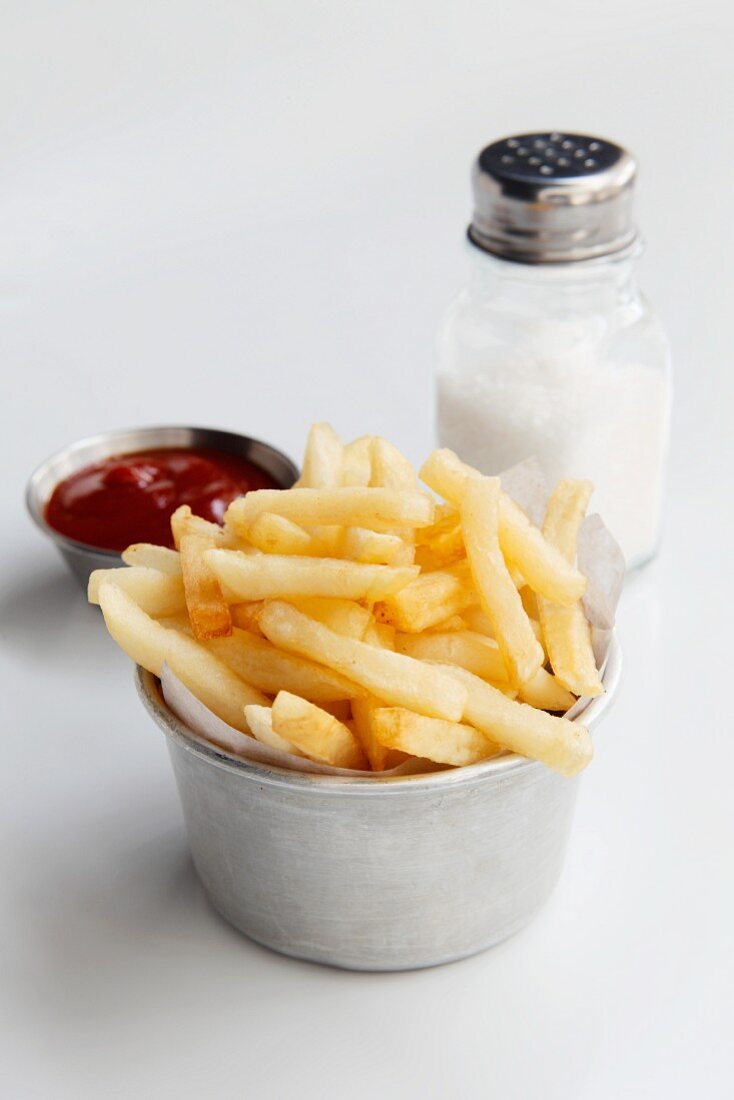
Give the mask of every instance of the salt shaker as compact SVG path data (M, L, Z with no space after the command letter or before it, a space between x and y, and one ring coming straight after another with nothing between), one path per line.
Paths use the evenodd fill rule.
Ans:
M468 286L448 309L439 334L438 431L440 442L486 473L496 473L533 454L540 460L551 483L568 476L590 478L597 488L593 503L622 546L629 568L653 557L658 546L672 391L670 349L662 324L635 284L634 266L642 248L631 214L636 165L630 153L612 142L590 136L553 132L514 136L494 143L481 151L473 170L475 210L468 234L472 271Z

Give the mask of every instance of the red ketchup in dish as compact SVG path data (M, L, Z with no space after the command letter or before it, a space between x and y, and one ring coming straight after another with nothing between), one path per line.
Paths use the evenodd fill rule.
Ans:
M238 455L205 448L166 448L112 456L98 463L84 467L58 484L46 505L45 516L47 523L62 535L97 548L120 551L136 541L174 547L169 520L172 512L181 505L189 505L195 515L220 523L231 501L253 489L279 488L278 483L258 466Z

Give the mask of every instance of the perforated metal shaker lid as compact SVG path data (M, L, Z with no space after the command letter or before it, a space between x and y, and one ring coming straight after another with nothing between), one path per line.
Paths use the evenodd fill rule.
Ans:
M507 259L531 264L554 263L592 259L628 249L638 237L631 217L636 164L634 157L621 146L594 136L555 132L516 135L493 143L481 151L473 167L474 215L467 234L475 246Z

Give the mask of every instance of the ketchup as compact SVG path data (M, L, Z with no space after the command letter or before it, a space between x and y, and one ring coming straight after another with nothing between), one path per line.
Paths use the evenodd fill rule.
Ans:
M170 527L170 514L181 505L189 505L194 514L218 523L222 522L226 508L236 498L254 489L279 487L272 477L251 462L237 455L204 448L172 448L143 451L110 457L97 464L86 466L57 485L46 506L45 517L48 524L62 535L97 548L119 551L136 542L148 542L170 547L174 545Z

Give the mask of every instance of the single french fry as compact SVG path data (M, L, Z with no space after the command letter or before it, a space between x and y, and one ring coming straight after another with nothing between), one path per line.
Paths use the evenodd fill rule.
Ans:
M276 601L266 604L260 618L260 625L268 639L279 647L299 654L335 670L390 704L408 707L427 715L456 721L461 718L466 697L463 691L457 691L452 678L417 660L376 646L339 635L285 603Z
M111 582L126 592L145 613L155 618L176 615L186 610L183 581L181 575L167 574L145 566L132 566L109 569L94 570L90 576L88 587L88 601L93 604L100 604L99 594L102 583Z
M317 703L330 703L336 701L347 700L364 693L363 689L340 674L304 658L278 649L267 640L239 629L235 628L231 637L214 638L205 643L207 648L211 652L245 681L264 693L274 695L281 689L288 690Z
M316 541L312 535L293 521L272 513L264 512L258 516L248 530L249 541L264 553L287 555L313 555L316 547Z
M538 596L538 608L541 628L551 665L559 682L578 696L596 696L603 693L603 687L596 665L591 642L591 630L580 601L566 607ZM594 487L588 482L568 479L560 482L549 499L543 530L547 539L571 562L575 557L578 531Z
M591 630L580 603L565 607L541 599L540 609L541 625L551 665L558 681L576 695L593 697L602 694L604 690L596 665L591 644Z
M105 582L100 585L99 600L109 633L130 658L159 677L164 663L199 700L226 723L243 732L248 732L243 709L247 703L268 704L266 697L247 684L201 645L185 635L162 626L144 612L127 593L113 583Z
M370 485L374 488L391 488L403 493L415 493L420 492L415 471L403 453L386 440L377 435L372 441L372 474ZM395 527L391 532L403 541L403 546L392 562L396 565L412 565L415 560L415 527Z
M430 488L456 509L460 509L467 478L481 476L480 472L462 462L454 452L446 448L432 451L419 470L419 477Z
M419 633L432 627L476 602L478 598L472 583L471 574L467 562L463 561L452 567L422 574L395 594L377 605L375 615L381 621L388 622L402 632Z
M543 535L531 522L519 506L505 493L501 491L499 500L498 535L502 553L518 571L524 581L536 592L560 603L568 604L580 599L586 589L586 579ZM482 476L475 469L465 464L451 450L443 449L432 452L419 473L425 483L456 507L460 507L468 482Z
M426 717L402 708L381 708L374 711L370 719L373 736L387 747L400 750L411 755L454 766L464 766L473 764L497 754L501 749L481 732L469 725Z
M531 679L543 664L543 651L534 634L519 594L508 573L498 540L499 478L466 478L461 507L462 525L469 563L482 607L489 618L511 681L518 684Z
M272 712L270 706L259 706L251 704L244 707L245 718L250 731L257 740L271 748L302 757L303 753L292 743L275 732L272 726Z
M180 557L178 552L167 547L144 543L138 543L128 546L122 553L122 561L129 566L140 566L154 569L162 573L177 576L181 575Z
M541 667L532 679L519 686L518 693L520 699L538 709L564 713L576 702L574 695L565 688L555 676L554 676Z
M448 633L427 633L418 635L398 634L396 640L397 651L422 660L439 662L463 667L481 678L505 685L508 678L507 671L499 647L495 641L481 634L465 630Z
M332 525L360 526L379 531L388 531L397 526L420 527L430 524L433 520L434 504L425 494L418 492L403 492L387 488L348 487L335 489L300 488L285 490L256 490L232 502L226 513L226 519L235 529L246 537L250 526L261 512L273 512L305 526Z
M434 665L454 677L467 689L467 701L464 711L464 721L469 723L503 747L543 763L566 776L575 775L589 763L593 755L593 745L587 729L578 722L555 716L508 698L503 692L458 666Z
M394 563L398 557L405 548L405 544L400 536L382 532L376 532L365 528L355 527L350 527L345 530L342 552L343 558L365 563L390 565Z
M286 691L280 691L274 701L271 714L273 731L296 746L302 753L310 758L335 767L360 770L368 769L368 761L357 738L346 726L327 712L307 701Z
M372 728L371 717L382 705L379 700L371 696L363 699L353 701L352 710L355 732L368 758L372 770L376 772L388 770L399 765L407 759L407 754L400 751L390 749L377 740Z
M415 472L411 464L398 448L382 437L372 437L371 468L372 474L370 484L374 487L382 487L411 492L418 491L419 488Z
M334 488L340 484L342 459L342 444L337 434L328 423L318 423L313 425L309 431L301 476L297 483L300 487L319 488Z
M362 436L343 448L340 485L345 486L359 486L366 487L370 485L371 475L371 464L372 436Z
M208 563L206 553L216 545L214 538L209 535L186 533L180 540L180 556L186 605L196 640L202 641L210 638L223 637L232 634L232 619L219 582Z
M244 556L237 551L209 550L206 558L222 586L226 598L232 602L276 598L297 600L312 597L327 597L373 601L383 599L408 584L418 573L417 567L392 567L318 558L276 555Z
M98 603L102 611L108 631L119 647L136 663L155 675L160 676L168 648L171 632L148 615L130 594L114 581L102 578L97 585L93 602ZM101 570L96 573L109 573L113 570Z
M182 505L173 512L170 520L172 533L176 549L180 549L180 541L185 534L197 534L211 537L217 546L232 548L233 544L231 534L224 528L215 523L206 520L192 513L190 506Z
M593 483L587 480L562 479L556 486L548 501L542 531L544 536L564 557L569 562L574 562L576 555L578 532L587 510L589 502L594 490Z
M370 485L376 488L382 488L411 493L420 491L415 473L411 464L396 447L381 437L374 437L372 441L371 463L372 469ZM415 562L415 528L408 526L398 526L388 533L401 538L401 546L392 560L392 565L409 565Z
M306 615L325 625L339 634L362 640L373 622L370 612L363 606L353 601L341 599L315 597L307 599L295 601L295 606Z
M506 494L502 494L500 502L500 542L504 554L519 570L526 583L537 593L563 604L569 604L581 598L586 588L586 578L549 543L514 501Z

